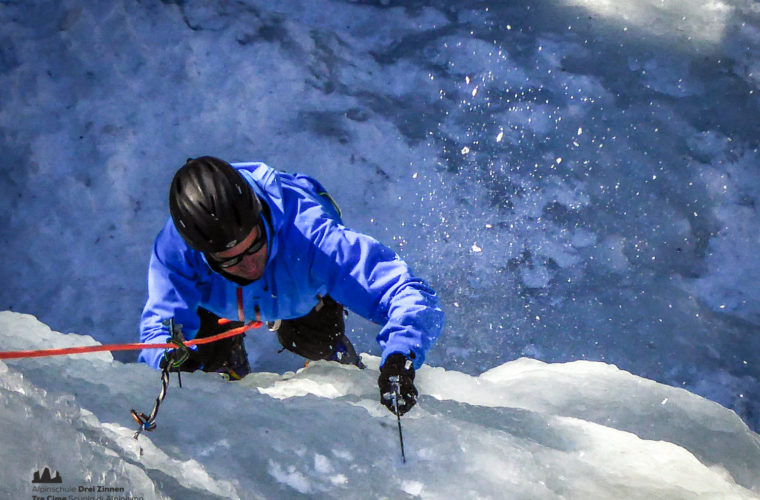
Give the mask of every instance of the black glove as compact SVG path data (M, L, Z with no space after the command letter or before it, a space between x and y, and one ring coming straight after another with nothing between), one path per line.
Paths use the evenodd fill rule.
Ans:
M192 349L188 349L188 358L178 367L174 366L183 358L182 349L167 349L162 357L159 365L162 370L168 365L171 372L183 371L190 372L195 371L201 367L203 363L199 358L198 352Z
M394 353L387 357L385 362L380 368L380 375L378 379L378 384L380 391L380 402L395 414L394 399L396 394L395 385L398 385L400 398L398 400L398 416L402 415L409 411L414 405L418 396L418 392L414 384L415 371L412 365L412 361L402 354L398 353Z

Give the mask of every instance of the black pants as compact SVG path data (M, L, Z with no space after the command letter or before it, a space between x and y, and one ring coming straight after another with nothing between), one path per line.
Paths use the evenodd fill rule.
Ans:
M345 335L345 312L343 306L328 296L320 297L319 303L304 317L268 323L270 330L276 331L279 341L283 348L311 360L332 360L347 364L353 364L363 368L363 366L351 343Z
M277 333L278 339L283 348L311 360L334 360L342 363L363 366L351 343L345 335L344 307L328 296L320 298L319 302L310 313L302 317L268 323L269 329ZM240 378L251 372L243 339L245 334L198 346L198 351L180 367L184 371L194 371L198 369L208 372L229 373L231 378ZM206 309L199 307L197 311L200 321L200 328L195 338L206 338L242 326L240 321L232 321L219 326L219 317Z
M337 340L345 334L344 313L343 307L328 296L324 296L310 313L302 317L268 323L269 328L277 333L278 339L283 348L311 360L327 359L334 353L337 347Z

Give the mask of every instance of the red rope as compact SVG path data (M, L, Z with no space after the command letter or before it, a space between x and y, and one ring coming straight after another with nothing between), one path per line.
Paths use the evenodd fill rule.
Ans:
M126 344L114 344L108 345L86 346L42 350L24 351L12 351L0 352L0 359L10 359L43 357L109 351L119 351L149 349L167 349L176 348L177 344L167 343L130 343ZM250 329L262 327L263 323L259 321L251 321L245 325L213 336L186 341L184 345L189 346L205 344L221 340L227 338L239 335Z

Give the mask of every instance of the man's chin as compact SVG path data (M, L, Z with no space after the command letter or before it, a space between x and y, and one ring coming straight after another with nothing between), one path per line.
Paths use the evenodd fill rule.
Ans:
M263 274L263 272L259 271L253 271L249 272L245 272L237 275L240 277L247 280L254 281L255 281L261 278Z

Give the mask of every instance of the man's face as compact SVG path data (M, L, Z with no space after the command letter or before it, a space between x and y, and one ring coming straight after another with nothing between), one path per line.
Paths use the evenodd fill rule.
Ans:
M267 260L268 246L265 238L263 246L254 253L249 253L256 244L260 237L266 238L263 226L260 224L253 228L253 229L245 239L235 246L225 251L211 254L211 258L219 263L223 264L225 260L240 257L240 261L229 267L223 266L224 271L234 276L249 280L258 280L263 274Z

